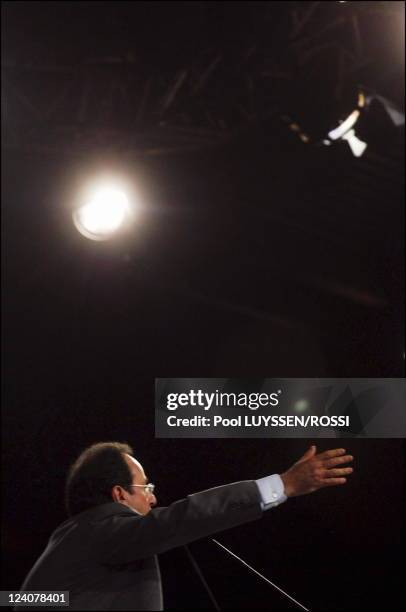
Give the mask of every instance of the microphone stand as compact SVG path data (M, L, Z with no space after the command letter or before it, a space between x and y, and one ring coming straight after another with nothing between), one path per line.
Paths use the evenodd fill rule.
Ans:
M257 575L261 577L262 579L273 587L294 603L303 610L310 612L309 609L296 600L267 578L261 574L247 563L230 550L213 538L212 541L231 555L239 561Z
M224 550L231 556L238 560L242 564L250 569L254 573L291 601L298 607L306 612L310 612L311 611L267 578L260 573L238 556L215 539L211 539L214 543ZM184 547L191 563L199 577L213 605L217 612L221 610L213 594L196 561L190 551L186 544Z
M214 607L217 612L221 612L221 609L203 574L200 568L195 559L190 551L188 546L184 544L184 548L191 563L199 577L212 603Z

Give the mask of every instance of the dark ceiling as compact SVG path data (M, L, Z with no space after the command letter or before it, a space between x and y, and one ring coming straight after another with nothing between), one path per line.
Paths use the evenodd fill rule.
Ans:
M116 338L140 337L147 372L162 371L168 363L213 373L229 368L278 368L291 375L302 369L306 344L312 354L306 361L309 374L384 375L399 373L402 367L403 242L403 128L394 126L381 103L371 102L357 129L369 145L363 157L355 159L344 141L330 148L321 145L321 137L353 108L358 85L369 94L381 94L399 106L403 104L402 3L231 2L89 2L7 2L3 4L3 193L10 329L15 327L13 347L27 334L43 347L54 342L54 327L64 323L57 348L94 333L96 347L103 327L103 346L119 344L124 356L137 360L133 341L126 346ZM116 245L87 244L75 234L66 213L78 177L112 163L141 189L148 213L137 233ZM169 352L174 333L182 351ZM21 321L17 302L31 313Z

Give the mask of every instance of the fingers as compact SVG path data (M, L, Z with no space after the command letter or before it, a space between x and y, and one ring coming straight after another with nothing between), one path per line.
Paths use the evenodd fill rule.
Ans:
M315 445L311 446L310 447L305 453L297 462L298 463L300 463L309 459L315 456L317 450Z
M328 486L332 486L341 485L346 483L346 478L329 478L325 479L322 479L320 482L321 486L325 487Z
M342 448L338 448L340 449L335 449L329 450L319 454L318 457L320 459L327 459L339 456L345 454L346 450Z
M337 456L327 460L323 462L324 467L328 467L328 468L347 463L353 461L353 456L349 455L345 455L343 456Z
M353 461L353 456L345 454L345 449L332 449L334 450L327 451L317 456L316 461L318 460L318 488L333 486L337 486L345 484L348 479L344 477L354 472L352 467L336 467Z
M353 472L353 468L348 467L350 468L333 469L327 470L325 474L325 478L336 477L344 476Z

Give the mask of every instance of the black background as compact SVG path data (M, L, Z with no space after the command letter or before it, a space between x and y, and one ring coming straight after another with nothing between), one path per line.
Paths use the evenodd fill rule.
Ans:
M89 161L85 152L70 160L57 153L42 155L27 151L3 150L2 178L3 252L3 494L3 588L18 588L53 530L65 517L62 500L66 468L85 446L99 440L127 440L157 486L158 501L164 505L198 489L284 470L307 449L304 440L154 440L153 377L265 376L304 377L402 376L403 372L403 199L401 138L384 123L366 157L355 160L346 146L307 148L277 121L266 120L238 129L229 143L220 149L129 162L114 155L114 162L141 191L145 209L132 234L115 243L92 243L78 234L70 222L69 209L77 176L109 162L112 154L105 148ZM404 586L404 442L399 440L348 440L345 447L355 456L355 471L347 486L292 500L265 515L262 520L219 535L218 539L312 610L402 609ZM280 32L288 12L283 3L211 3L3 2L3 57L17 61L77 62L93 54L126 52L133 47L148 71L169 71L210 44L233 49L250 40ZM208 540L191 546L222 607L285 610L294 608ZM161 556L167 608L210 607L182 549ZM385 95L401 100L398 69L390 63L391 78L385 81L374 63L367 75L374 86L382 83ZM380 58L394 53L387 33L381 40ZM335 441L323 440L320 451L336 445Z

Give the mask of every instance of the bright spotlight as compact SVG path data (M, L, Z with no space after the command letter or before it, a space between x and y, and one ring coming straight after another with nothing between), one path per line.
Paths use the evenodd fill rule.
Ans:
M330 144L331 141L342 140L347 141L354 156L359 157L362 155L367 147L367 144L358 138L355 133L354 127L360 116L360 112L357 108L336 128L328 133L329 141L324 141L325 144Z
M341 137L343 140L347 141L350 147L352 152L355 157L359 157L363 154L367 147L367 144L363 141L362 141L356 136L355 131L352 129L345 134Z
M90 200L82 206L76 209L73 213L73 220L76 227L81 234L90 239L99 241L106 240L112 237L123 225L127 221L130 214L130 209L128 199L124 193L118 189L109 187L105 187L98 190Z

